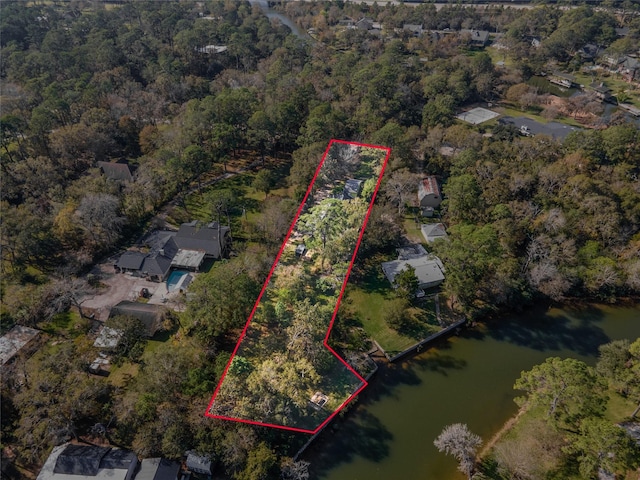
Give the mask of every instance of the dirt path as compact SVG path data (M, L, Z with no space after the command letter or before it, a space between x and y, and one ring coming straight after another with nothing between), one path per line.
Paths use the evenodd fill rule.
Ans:
M516 424L522 416L526 411L526 408L521 408L516 415L510 418L501 428L485 445L478 455L478 459L484 458L502 437L510 431Z

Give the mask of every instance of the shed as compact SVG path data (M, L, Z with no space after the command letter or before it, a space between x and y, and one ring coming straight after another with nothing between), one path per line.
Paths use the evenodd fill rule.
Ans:
M176 462L161 458L150 458L141 460L141 468L137 475L135 480L177 480L181 466Z
M341 197L342 200L348 200L353 199L359 196L362 189L363 181L356 179L348 179L345 184Z
M431 243L439 239L447 239L447 234L444 226L441 222L436 224L423 224L421 227L421 232L426 242Z
M123 334L122 330L117 330L107 326L103 326L93 345L98 348L111 349L115 348L118 344Z
M20 325L16 325L6 334L0 338L0 364L4 365L37 337L40 332L32 328Z

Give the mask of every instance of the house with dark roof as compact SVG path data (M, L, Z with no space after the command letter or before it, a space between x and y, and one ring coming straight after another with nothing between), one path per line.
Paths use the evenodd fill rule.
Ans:
M464 37L469 36L471 45L479 47L483 47L487 45L489 41L489 32L487 31L476 30L462 29L459 33Z
M98 161L97 164L101 171L103 175L104 175L111 180L117 181L128 182L133 182L134 179L133 172L129 164L125 162L110 162Z
M180 464L163 458L150 458L141 460L141 467L134 480L178 480L178 476L180 471Z
M637 59L626 55L621 63L619 69L620 73L626 81L631 82L640 80L640 61Z
M185 463L187 469L192 472L204 475L212 475L213 472L212 461L210 457L205 455L201 455L195 452L187 452L187 457Z
M606 102L615 102L611 93L611 89L607 87L604 83L600 82L594 82L589 85L589 89L594 92L599 101Z
M203 226L199 221L193 221L188 223L183 223L174 237L174 241L178 248L182 250L193 250L205 252L205 257L219 259L227 254L230 243L230 227L220 225L217 221Z
M422 179L418 186L418 196L419 206L422 208L429 207L436 208L441 204L442 199L437 181L435 176L429 176L423 179Z
M116 272L141 276L153 281L162 282L167 278L172 268L187 269L196 272L206 258L219 259L227 255L230 244L230 227L221 225L215 222L204 225L196 221L182 224L178 232L164 231L155 231L146 240L145 244L149 249L148 253L131 250L123 253L114 265Z
M586 61L593 61L597 57L600 50L598 46L594 44L588 43L583 46L579 51L581 58Z
M416 37L421 37L424 33L424 29L422 24L404 24L403 27L403 32L407 32Z
M135 470L138 463L136 455L130 451L108 447L89 445L77 445L67 443L54 448L38 475L37 480L81 480L85 479L108 480L131 480L134 476Z

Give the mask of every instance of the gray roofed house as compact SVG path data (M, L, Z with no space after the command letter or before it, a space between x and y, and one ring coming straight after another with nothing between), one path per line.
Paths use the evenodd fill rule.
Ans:
M40 331L34 329L29 327L19 325L15 325L9 332L0 338L0 365L4 365L33 340L39 335Z
M141 460L141 468L134 480L177 480L180 469L180 464L163 458L150 458Z
M412 34L415 36L420 36L424 33L424 29L422 24L404 24L403 26L403 30Z
M179 249L190 250L204 251L208 257L212 257L217 259L225 255L228 248L230 231L230 227L219 225L216 221L204 226L196 221L187 223L183 223L173 239Z
M86 479L109 480L129 480L133 478L137 462L137 456L131 451L91 445L76 445L67 443L54 448L39 473L37 480L79 480Z
M135 251L125 251L120 257L116 263L115 266L122 271L136 271L141 269L143 263L146 256L144 253Z
M382 269L386 277L395 288L395 277L403 271L409 266L413 267L419 284L418 286L421 290L435 287L441 284L444 280L444 268L439 258L432 255L425 255L425 256L403 260L396 260L382 263Z
M398 253L398 260L406 260L412 258L417 258L422 257L429 254L421 244L411 244L409 245L402 246L396 249Z
M227 254L230 242L230 227L219 225L216 221L205 226L196 221L182 224L178 232L168 231L155 231L146 238L144 243L150 249L149 253L130 251L125 252L114 265L117 272L128 272L138 276L143 276L155 281L165 281L172 267L189 269L197 271L205 258L211 258L218 259Z
M426 242L430 243L435 241L439 239L447 239L447 234L444 226L441 222L436 224L423 224L421 227L421 232Z
M173 256L162 251L158 252L152 252L146 256L140 270L143 275L157 281L161 281L165 280L170 270Z
M133 317L139 319L145 326L145 335L150 338L153 336L160 327L166 313L166 309L160 305L148 304L137 302L125 301L121 301L110 310L109 318L119 315L124 315Z
M488 44L489 38L489 32L487 31L475 30L463 29L459 32L463 35L467 34L471 36L470 37L472 45L479 46L484 46Z
M118 181L133 182L134 178L133 173L128 163L116 162L108 162L100 161L96 163L104 175L108 178L112 180Z
M186 465L187 469L193 472L207 475L211 475L213 473L212 466L212 462L210 457L204 455L200 455L194 452L187 452Z

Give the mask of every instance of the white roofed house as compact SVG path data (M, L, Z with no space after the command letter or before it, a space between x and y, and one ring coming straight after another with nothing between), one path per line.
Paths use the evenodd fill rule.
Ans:
M382 263L381 267L386 277L395 288L395 277L402 272L409 266L415 270L415 275L418 280L418 289L427 289L439 286L444 280L444 268L442 263L439 258L433 255L425 255L420 257L396 260Z

